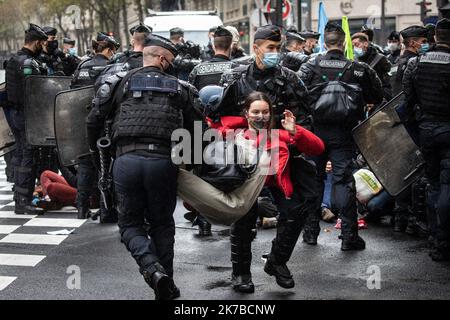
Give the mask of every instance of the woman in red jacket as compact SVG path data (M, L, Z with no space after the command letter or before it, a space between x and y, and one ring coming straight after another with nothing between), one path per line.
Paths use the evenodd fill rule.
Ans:
M278 138L268 140L265 146L267 150L272 152L272 159L278 155L275 170L275 174L268 176L266 183L269 187L279 211L280 215L278 222L276 236L272 243L272 248L267 260L264 270L270 275L274 275L278 284L284 288L294 288L294 282L291 274L286 264L291 255L305 222L304 210L300 210L302 203L298 188L294 188L291 178L289 145L293 145L302 153L308 156L320 155L325 149L322 140L309 131L296 124L294 115L288 109L284 113L284 119L280 121L285 130L278 130ZM223 116L218 123L209 124L223 133L228 130L245 129L244 135L248 139L253 139L259 142L266 137L272 137L270 132L274 122L271 102L266 94L258 92L254 92L248 97L244 106L245 117ZM257 218L256 204L250 212L231 226L231 258L233 269L232 277L233 287L236 291L253 294L254 290L250 271L252 255L251 250L252 230L255 226ZM275 156L273 152L279 152Z

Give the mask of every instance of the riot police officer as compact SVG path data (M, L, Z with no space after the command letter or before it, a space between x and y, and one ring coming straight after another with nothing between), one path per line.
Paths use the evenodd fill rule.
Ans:
M344 54L345 34L340 25L328 23L325 28L325 43L328 50L326 55L317 57L302 66L300 70L300 76L309 89L320 85L324 86L331 81L337 81L350 84L358 84L362 90L363 102L358 107L362 117L354 121L345 116L346 120L333 122L334 117L326 120L313 113L314 127L314 133L324 141L326 150L323 155L315 159L318 173L318 182L322 188L320 194L323 194L327 160L331 161L333 166L332 175L332 203L333 211L338 213L342 221L342 250L361 250L365 248L365 242L358 234L356 202L355 185L352 170L352 166L355 153L355 147L351 133L353 126L357 124L357 120L362 120L364 104L380 104L383 98L383 92L380 80L374 70L364 63L349 61ZM311 104L319 100L320 96L311 96ZM319 211L321 203L317 203ZM320 93L322 90L313 90Z
M7 105L8 115L7 119L14 136L16 144L16 149L12 163L15 169L14 178L14 190L15 214L42 214L42 210L31 205L32 196L34 191L36 178L36 165L33 147L26 141L25 126L24 103L25 77L32 75L39 75L46 74L46 68L36 59L42 50L47 37L44 31L37 25L31 24L25 32L25 43L22 49L12 56L7 65L6 72L6 88L8 101Z
M285 35L286 39L281 51L281 65L295 72L298 72L302 64L309 60L309 56L303 53L303 49L305 44L305 40L297 31L291 30L292 31L287 31Z
M217 26L216 26L209 28L208 36L209 40L207 45L203 47L201 54L201 60L204 61L208 61L214 56L213 39L214 34L217 28Z
M133 48L117 55L111 59L111 64L120 63L129 63L129 70L137 68L142 67L142 55L143 47L145 39L152 31L152 29L146 25L142 23L133 27L129 30L132 37L131 44Z
M179 53L174 62L174 67L175 75L181 80L187 81L190 74L194 67L200 63L201 51L199 45L195 44L191 41L185 41L184 36L184 30L180 28L174 28L170 30L170 38L171 42L175 45Z
M230 61L232 42L233 37L230 31L223 27L219 26L214 33L213 48L214 46L214 56L209 61L203 62L196 66L190 74L189 77L189 82L196 87L199 91L204 87L208 85L219 85L223 73L239 65ZM205 218L198 214L194 222L199 228L199 236L212 236L211 225Z
M392 31L390 35L388 36L387 41L388 39L387 45L389 52L387 58L392 65L397 65L398 61L399 61L401 52L400 33L396 31Z
M393 87L393 92L394 96L400 93L402 89L402 82L404 73L406 69L408 63L410 59L418 56L419 54L424 53L428 50L429 46L427 38L428 36L428 30L421 26L411 26L399 32L402 38L405 49L404 53L400 57L398 64L398 68Z
M436 26L436 46L429 52L410 60L403 78L403 89L406 95L407 108L411 116L410 121L416 121L419 128L420 147L426 161L426 175L430 184L427 194L428 209L431 214L431 233L435 240L435 247L431 254L431 258L436 261L450 261L450 107L449 103L450 99L450 19L441 19Z
M87 120L88 136L91 150L95 150L105 119L113 119L112 130L112 141L115 152L115 160L113 169L114 189L116 205L119 215L119 225L122 241L135 259L145 280L155 292L156 299L173 299L179 297L180 292L173 282L173 267L175 226L173 217L176 201L177 168L171 160L171 133L185 124L190 126L197 116L193 108L194 100L198 95L197 90L192 86L166 73L171 67L178 52L173 44L167 39L151 34L146 40L144 51L144 68L117 74L100 87L94 100L94 106ZM149 235L144 228L144 220L150 224Z
M87 59L80 63L74 75L71 87L73 89L93 85L99 76L106 67L119 46L116 40L112 37L104 33L98 32L96 40L92 40L92 45L95 52L95 56ZM77 174L77 197L76 201L79 219L86 219L90 214L89 206L90 202L90 195L98 196L98 192L96 184L96 168L90 156L85 156L80 159ZM115 218L112 213L107 212L103 207L101 203L100 222L115 222Z
M269 25L258 28L255 34L253 47L255 54L255 60L252 64L235 68L223 75L221 82L225 87L226 92L222 103L216 115L209 115L214 119L217 115L221 116L232 115L236 116L240 115L246 98L254 91L260 91L266 93L270 98L273 105L275 128L281 128L281 120L285 109L291 110L297 119L298 123L306 126L310 125L309 112L305 104L307 89L296 73L280 65L281 31L277 26ZM316 188L316 175L315 168L292 149L290 154L297 157L291 161L292 177L295 187L301 189L302 205L279 218L277 225L277 234L272 251L266 264L272 267L276 265L274 275L279 282L292 281L292 276L286 265L293 251L299 236L304 226L303 240L308 244L316 245L319 232L320 212L313 207L319 198ZM254 221L250 219L245 219L237 226L233 227L231 231L232 251L232 262L250 269L249 253L251 249L248 236L250 230L255 228ZM302 222L306 217L306 225Z
M73 75L77 67L81 61L77 54L77 51L75 47L76 41L69 38L64 38L63 41L63 52L65 56L62 60L64 74L67 76Z
M311 30L304 30L306 31L299 32L300 36L305 39L305 43L303 51L303 53L307 55L307 56L311 56L313 53L317 53L321 50L318 46L318 41L320 37L321 33L315 32Z

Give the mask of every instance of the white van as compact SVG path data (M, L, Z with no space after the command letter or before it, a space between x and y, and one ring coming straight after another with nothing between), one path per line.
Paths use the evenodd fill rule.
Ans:
M185 32L184 40L192 40L193 42L202 46L206 46L209 40L208 35L209 29L213 27L221 26L224 24L216 12L200 11L184 11L162 12L156 12L152 11L149 16L145 18L144 23L153 28L153 33L168 38L170 37L169 30L176 27L182 28Z

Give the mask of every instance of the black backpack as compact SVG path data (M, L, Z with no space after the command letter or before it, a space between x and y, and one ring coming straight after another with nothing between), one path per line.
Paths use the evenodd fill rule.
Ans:
M310 90L308 100L309 107L315 123L324 124L344 124L351 127L357 124L359 120L363 119L364 115L364 102L361 87L357 84L349 84L341 80L346 72L352 68L354 62L348 61L342 71L338 73L335 80L330 81L319 65L320 60L318 59L312 70L317 74L325 81L313 86Z

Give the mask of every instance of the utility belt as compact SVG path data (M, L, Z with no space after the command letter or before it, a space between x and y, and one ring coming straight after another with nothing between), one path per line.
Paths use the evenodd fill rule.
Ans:
M128 142L122 145L117 145L116 150L116 158L127 153L134 152L138 152L144 154L165 156L170 157L171 153L171 148L166 145L154 143L132 142Z

